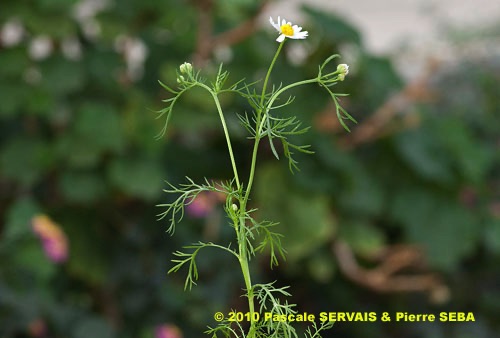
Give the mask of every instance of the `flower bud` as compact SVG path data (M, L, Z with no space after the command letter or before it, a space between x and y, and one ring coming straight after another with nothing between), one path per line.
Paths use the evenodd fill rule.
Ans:
M233 203L231 207L232 207L233 211L237 211L238 210L238 206L237 205Z
M184 62L179 68L180 69L180 73L185 74L191 74L193 69L191 63Z
M178 83L180 84L185 82L185 78L181 75L179 75L177 79L177 83Z
M342 81L346 78L345 77L349 72L349 66L346 64L339 64L337 67L337 72L339 73L338 78L341 82Z
M340 73L344 73L342 74L347 75L349 71L349 66L346 64L340 64L337 67L337 71Z

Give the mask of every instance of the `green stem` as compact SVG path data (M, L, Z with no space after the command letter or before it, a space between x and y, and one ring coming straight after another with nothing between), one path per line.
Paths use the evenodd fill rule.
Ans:
M311 79L305 80L288 85L282 88L273 94L265 108L262 109L266 111L264 115L259 115L257 119L257 123L255 140L252 157L251 167L250 171L249 180L244 198L243 205L247 206L246 205L253 182L255 171L257 155L258 147L260 140L260 136L265 122L267 117L267 114L275 100L284 92L294 87L306 84L314 83L319 82L318 78Z
M275 100L284 92L292 88L303 85L313 83L319 82L319 78L314 78L312 79L305 80L294 83L293 83L282 88L273 94L265 108L265 113L256 131L256 134L260 135L261 132L263 127L266 120L268 111L270 110Z
M239 219L239 225L240 231L237 230L240 254L239 259L247 293L251 322L247 337L250 338L254 338L256 329L253 315L255 311L253 288L248 264L249 260L246 245L246 238L244 238L244 228L246 224L244 215L246 211L246 206L252 186L255 173L255 168L259 143L260 141L260 133L256 135L252 155L252 160L248 183L243 199L240 205L242 215ZM259 126L262 118L263 108L267 86L273 68L279 54L284 44L284 40L279 46L268 69L264 82L259 107L257 114L256 125Z
M261 110L264 100L266 91L269 78L273 68L278 56L279 55L284 44L286 40L282 41L284 42L281 42L277 50L269 67L265 78L261 95L261 99L260 104ZM261 113L262 111L258 112Z
M253 338L255 334L255 322L253 321L254 315L255 310L254 301L253 287L248 263L249 261L248 255L245 244L246 240L243 235L239 241L240 251L240 255L239 259L247 293L250 317L250 328L247 337L249 338ZM241 216L239 226L241 227L245 227L245 218Z
M255 140L252 154L252 158L250 171L247 188L244 197L242 204L242 208L246 208L246 204L248 200L253 183L255 172L258 148L260 141L260 130L256 130ZM257 111L256 126L260 125L264 109L263 105L264 103L267 86L271 72L278 57L286 40L281 42L276 52L268 69L264 82L259 106L259 110Z
M220 103L216 92L215 92L209 87L202 83L197 83L197 85L207 90L211 94L213 98L218 111L221 122L224 132L227 144L232 167L236 183L238 190L240 190L241 186L238 173L237 168L234 157L234 153L232 147L231 141L226 123Z
M238 217L232 217L237 238L238 244L238 258L243 276L248 300L250 317L251 319L249 332L247 336L249 338L254 337L256 328L253 319L255 310L253 289L249 267L248 261L249 262L247 249L246 245L245 230L245 217L243 212L243 216Z

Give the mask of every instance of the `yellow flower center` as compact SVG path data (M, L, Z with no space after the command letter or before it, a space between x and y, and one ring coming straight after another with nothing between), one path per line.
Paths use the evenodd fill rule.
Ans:
M287 36L293 36L294 32L292 26L289 24L285 24L280 27L282 33Z

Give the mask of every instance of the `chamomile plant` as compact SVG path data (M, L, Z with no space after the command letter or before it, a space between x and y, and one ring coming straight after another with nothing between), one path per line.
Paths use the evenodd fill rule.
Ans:
M168 220L168 233L174 234L176 226L181 222L186 207L202 192L216 192L225 196L224 209L229 220L229 224L234 230L235 244L228 243L198 242L184 247L182 251L174 252L173 266L169 272L186 271L185 289L191 289L199 278L196 259L199 253L208 247L220 249L233 256L241 271L248 308L238 310L248 314L248 323L222 321L215 327L209 327L206 333L212 337L243 337L247 338L268 337L299 337L290 321L265 320L260 314L264 313L279 316L273 318L289 318L296 313L296 306L286 300L290 295L287 287L277 287L275 282L261 284L253 283L249 267L250 258L262 253L269 254L271 267L278 265L279 259L285 259L286 252L281 243L282 235L275 231L275 222L268 220L258 220L254 218L258 205L249 205L256 169L260 142L268 142L274 156L279 159L279 151L274 143L281 143L283 155L287 160L291 171L298 169L294 156L295 152L312 153L309 146L292 143L289 137L305 133L310 127L303 127L297 116L284 116L278 113L278 109L293 103L294 98L286 95L291 89L306 85L318 85L329 94L335 105L338 118L344 128L349 131L346 121L356 122L340 105L339 97L346 95L333 92L332 87L344 79L348 72L348 65L330 66L339 55L332 55L319 65L317 76L289 84L270 85L270 75L284 45L290 39L306 39L309 33L301 28L279 17L276 23L271 17L270 24L278 31L279 35L276 40L279 44L263 81L248 84L242 80L228 85L229 74L221 65L214 80L209 82L201 76L201 71L189 63L182 63L177 73L177 88L172 88L159 82L172 96L165 100L166 107L159 111L158 117L165 120L160 136L165 134L178 100L188 91L196 87L204 90L213 100L215 113L219 116L222 129L224 134L233 175L232 179L224 183L208 181L196 182L189 178L179 186L170 185L164 191L175 196L174 201L158 206L163 209L158 218ZM219 97L222 93L230 93L244 97L253 109L250 113L246 112L238 115L240 123L246 130L253 145L250 156L250 167L244 172L249 172L248 177L242 177L234 157L231 136ZM304 332L305 337L316 338L321 337L321 332L331 327L333 323L314 323Z

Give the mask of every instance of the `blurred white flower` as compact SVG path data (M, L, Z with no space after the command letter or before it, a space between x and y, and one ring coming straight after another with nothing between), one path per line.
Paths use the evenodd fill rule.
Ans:
M233 53L232 49L228 46L216 45L213 52L214 54L215 59L220 63L220 62L227 63L233 59Z
M110 6L110 0L80 0L74 5L73 10L73 16L80 22L90 19L94 18L97 14L105 9Z
M81 0L76 2L73 8L73 16L80 25L84 34L86 38L91 39L95 39L100 35L101 31L101 27L99 23L96 18L98 14L108 8L111 4L111 0Z
M45 35L41 35L36 37L31 40L29 47L29 54L33 60L42 60L48 57L52 53L53 47L52 41L49 37Z
M11 19L5 23L1 29L0 34L0 40L3 46L7 47L11 47L16 45L20 43L23 37L24 33L24 28L21 23L18 19Z
M126 62L127 68L127 75L132 81L138 80L142 77L144 69L144 64L146 59L148 55L148 49L145 43L140 39L124 35L119 35L115 40L115 49L123 55Z
M274 22L272 17L270 17L270 22L273 27L280 33L279 37L275 40L278 42L283 42L285 38L298 39L305 39L308 35L308 31L302 31L302 27L297 25L293 25L285 20L278 17L277 23Z
M61 48L64 56L69 59L72 60L76 61L81 59L82 55L82 51L81 46L77 38L73 37L69 37L64 39L61 44Z

